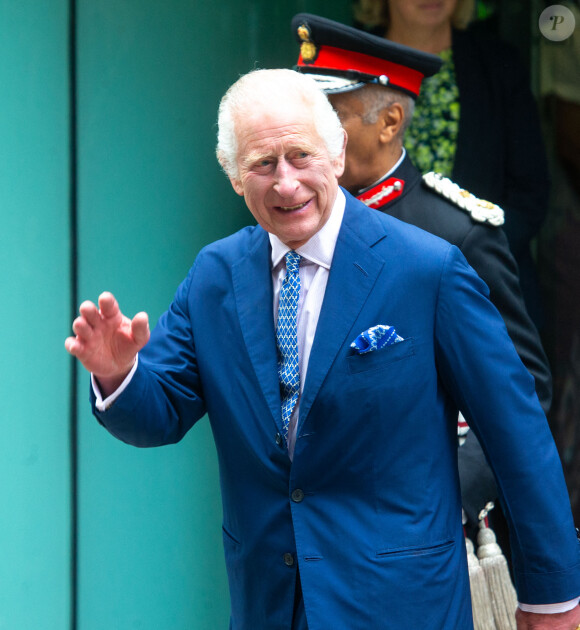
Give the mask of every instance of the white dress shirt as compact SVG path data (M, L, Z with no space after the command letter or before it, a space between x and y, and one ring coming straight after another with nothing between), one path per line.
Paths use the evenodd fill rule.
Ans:
M301 396L306 378L308 363L325 292L334 251L344 212L346 200L343 191L339 189L329 218L322 228L302 246L295 250L302 258L299 269L300 281L300 292L297 317L298 322L297 326L300 385L299 397L290 420L288 434L288 452L292 460L296 438L296 430ZM276 326L280 288L286 274L285 255L291 249L276 236L270 233L273 292L273 317Z

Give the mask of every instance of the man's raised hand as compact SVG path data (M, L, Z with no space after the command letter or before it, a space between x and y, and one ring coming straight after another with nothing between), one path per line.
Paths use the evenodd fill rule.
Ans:
M104 292L99 296L98 307L90 301L83 302L79 308L80 316L74 320L72 329L76 336L67 338L65 344L67 351L78 359L86 369L95 375L105 395L112 393L123 381L131 370L137 354L149 339L150 334L147 313L138 313L132 320L123 315L115 298L110 292Z

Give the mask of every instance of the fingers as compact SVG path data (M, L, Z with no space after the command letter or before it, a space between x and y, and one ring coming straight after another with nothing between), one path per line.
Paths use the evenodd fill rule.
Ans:
M65 349L73 356L77 356L82 350L82 345L77 338L73 337L68 337L65 341Z
M74 320L72 327L73 331L77 336L78 338L85 339L89 339L93 335L94 329L95 324L91 323L85 316L81 316Z
M88 338L94 329L98 327L104 320L114 317L121 313L117 302L113 295L108 292L104 292L99 296L98 307L92 302L88 300L83 302L79 308L80 317L73 322L73 331L79 336Z
M131 328L134 341L140 350L148 342L150 335L148 317L147 313L141 312L134 317L131 323Z
M117 301L113 295L109 292L103 292L99 297L98 302L101 315L106 318L114 317L121 312Z
M101 319L99 311L96 305L90 301L87 300L82 303L79 308L79 312L81 316L79 319L83 318L90 326L94 327L98 325ZM79 320L75 320L75 324L76 322Z
M74 320L72 327L76 337L68 337L65 341L65 348L70 354L78 358L82 356L86 349L86 345L91 339L94 333L94 329L87 319L83 315Z
M80 359L84 358L84 354L88 349L88 345L95 336L96 332L102 321L102 317L98 307L92 302L88 300L81 303L79 310L79 316L73 322L72 329L76 337L68 337L65 341L65 349L72 355Z
M84 301L79 308L80 315L74 321L72 327L75 337L69 337L65 342L65 347L69 353L80 359L86 367L89 362L94 370L103 370L98 373L102 375L129 363L128 358L134 361L134 355L148 342L150 334L147 314L143 312L139 313L131 320L122 314L116 299L110 292L104 292L99 297L97 307L92 301Z

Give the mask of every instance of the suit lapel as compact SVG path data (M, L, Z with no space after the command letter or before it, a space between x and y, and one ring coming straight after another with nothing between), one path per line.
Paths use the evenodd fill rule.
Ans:
M379 214L369 210L348 194L343 222L339 233L310 359L300 407L299 429L306 419L321 386L340 349L344 344L384 265L383 259L373 252L372 246L386 236L385 226L378 219ZM251 364L276 426L281 429L281 401L277 370L276 340L272 308L273 298L269 239L267 233L257 227L248 254L232 267L233 286L241 329Z
M300 406L299 429L306 419L321 386L339 351L346 341L356 319L369 296L384 265L384 260L372 251L372 246L387 235L384 225L378 219L379 214L369 210L347 194L347 202L343 221L338 237L323 303L310 356L306 380Z
M277 427L281 428L281 403L277 369L276 345L272 306L273 302L270 249L268 234L258 226L254 232L255 238L247 255L236 263L232 269L233 285L241 329L248 354L257 379Z

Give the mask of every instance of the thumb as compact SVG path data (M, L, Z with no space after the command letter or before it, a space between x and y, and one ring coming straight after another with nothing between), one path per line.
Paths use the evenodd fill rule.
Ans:
M139 350L143 348L149 340L150 334L148 316L144 311L135 315L131 322L131 329L134 341L138 347Z

